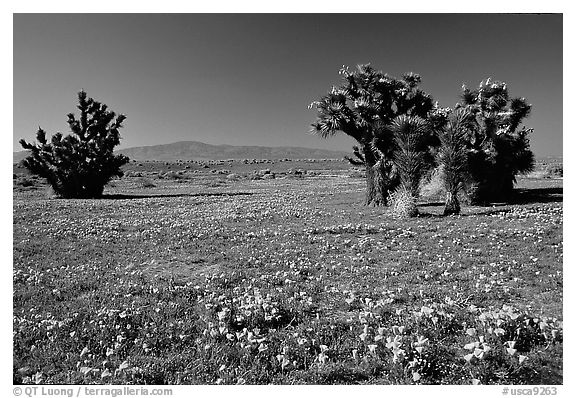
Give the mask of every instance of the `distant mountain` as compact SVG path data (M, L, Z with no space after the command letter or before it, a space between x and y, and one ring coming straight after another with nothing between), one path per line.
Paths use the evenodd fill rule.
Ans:
M119 150L118 152L126 155L131 159L140 161L149 160L176 161L174 160L209 160L234 159L339 159L344 157L348 153L343 151L333 151L329 150L297 147L275 147L253 146L213 145L192 141L186 141L162 145L147 146L127 148ZM15 164L20 161L27 155L27 151L13 152L13 160Z
M13 163L18 163L22 160L28 155L28 151L19 151L17 152L13 152Z

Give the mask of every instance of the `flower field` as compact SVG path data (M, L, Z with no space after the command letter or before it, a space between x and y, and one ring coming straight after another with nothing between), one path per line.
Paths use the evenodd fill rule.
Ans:
M130 176L114 182L103 200L65 200L48 197L42 189L14 190L13 341L13 378L15 383L70 384L98 383L120 384L562 384L562 312L563 269L562 200L526 200L514 205L490 207L464 207L461 217L443 217L440 203L421 203L419 218L401 221L390 216L386 208L363 207L364 180L342 172L321 170L298 179L280 175L273 179L226 178L197 174L186 179L151 178L151 184L144 185L140 176ZM519 179L524 192L561 189L562 181Z

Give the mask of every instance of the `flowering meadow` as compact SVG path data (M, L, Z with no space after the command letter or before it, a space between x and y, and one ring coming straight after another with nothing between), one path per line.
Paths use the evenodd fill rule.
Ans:
M228 178L222 174L196 174L184 179L151 177L144 184L140 175L130 175L113 183L102 200L66 200L49 197L43 188L15 190L13 210L13 378L15 383L73 384L562 384L563 329L562 312L563 271L562 200L527 200L518 204L489 207L464 207L461 216L442 217L442 203L421 203L419 218L398 221L386 209L361 206L366 183L341 171L319 170L293 179L286 172L270 179ZM561 189L561 181L518 180L527 193L533 189Z

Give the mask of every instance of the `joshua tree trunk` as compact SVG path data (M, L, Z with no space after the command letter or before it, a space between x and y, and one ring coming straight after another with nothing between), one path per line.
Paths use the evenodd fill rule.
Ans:
M444 215L460 214L460 204L457 196L457 192L452 192L448 191L446 194L446 200L445 204Z
M365 144L364 152L366 171L366 179L367 185L365 205L379 206L387 204L388 186L388 177L386 174L386 170L382 161L377 161L376 157L369 146Z

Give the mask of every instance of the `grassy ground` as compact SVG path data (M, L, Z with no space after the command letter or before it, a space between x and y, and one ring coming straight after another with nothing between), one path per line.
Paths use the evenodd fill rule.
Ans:
M149 163L129 165L128 176L111 184L102 200L56 200L33 178L16 175L14 195L14 382L18 383L124 383L155 384L224 383L239 384L290 383L471 384L475 383L562 384L562 181L557 179L520 178L517 204L488 207L465 207L460 217L441 217L442 206L432 200L420 204L421 218L397 221L383 208L362 207L364 181L341 162L280 162L265 164L214 164L170 165Z

